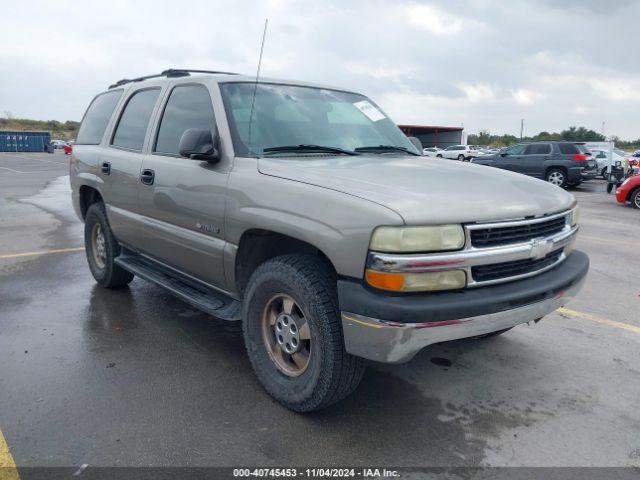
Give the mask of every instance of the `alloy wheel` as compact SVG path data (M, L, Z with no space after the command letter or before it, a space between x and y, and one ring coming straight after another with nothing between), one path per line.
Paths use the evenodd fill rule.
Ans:
M265 306L262 317L262 335L264 344L270 358L281 372L290 377L296 377L302 374L307 368L311 354L311 333L306 316L298 304L289 296L285 294L278 294L271 298Z

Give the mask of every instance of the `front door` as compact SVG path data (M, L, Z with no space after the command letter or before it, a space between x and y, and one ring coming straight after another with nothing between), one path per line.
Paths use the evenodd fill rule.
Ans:
M507 170L521 172L523 164L523 154L527 145L519 144L507 148L496 160L494 166Z
M206 86L199 84L185 84L174 87L168 96L149 154L145 156L142 166L142 174L147 176L140 190L140 205L146 227L144 246L146 253L167 265L215 286L222 287L224 283L223 263L225 194L228 173L223 166L204 161L187 159L178 155L178 146L182 133L191 128L215 130L215 121L211 98Z

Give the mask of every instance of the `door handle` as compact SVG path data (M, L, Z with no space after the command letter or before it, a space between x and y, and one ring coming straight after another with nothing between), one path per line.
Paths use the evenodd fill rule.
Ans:
M110 175L111 171L111 166L110 162L105 162L107 161L103 162L101 166L101 170L104 175Z
M146 185L152 185L154 182L155 174L154 170L148 169L143 169L141 173L140 178L141 182Z

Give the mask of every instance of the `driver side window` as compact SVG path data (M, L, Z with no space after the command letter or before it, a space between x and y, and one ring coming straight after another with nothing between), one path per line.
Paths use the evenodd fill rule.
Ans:
M526 145L520 144L519 145L515 145L510 147L506 149L504 153L508 155L521 155L523 154L526 147Z

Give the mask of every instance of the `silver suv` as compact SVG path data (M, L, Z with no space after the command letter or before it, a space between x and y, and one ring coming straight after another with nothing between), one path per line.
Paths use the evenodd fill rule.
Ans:
M297 82L261 79L220 72L169 70L157 75L120 81L93 99L84 117L74 148L70 169L74 208L84 223L88 266L99 285L109 288L125 287L136 276L155 283L220 320L242 321L247 353L260 383L274 398L290 409L303 412L322 408L347 396L360 383L366 359L382 362L406 362L428 344L461 338L496 335L525 322L536 321L566 303L580 289L588 269L588 256L572 249L578 229L578 210L573 196L559 188L522 175L476 165L425 158L375 103L359 93Z

